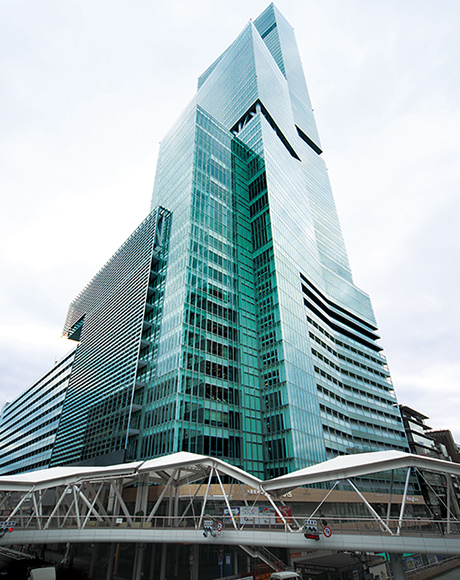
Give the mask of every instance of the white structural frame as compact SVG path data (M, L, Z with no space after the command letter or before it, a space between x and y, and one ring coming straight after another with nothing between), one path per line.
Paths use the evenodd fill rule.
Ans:
M403 523L411 470L416 469L432 471L450 476L460 476L460 464L394 451L386 451L339 457L266 482L217 458L183 452L146 461L102 467L65 466L18 475L0 477L0 511L6 515L0 516L0 530L10 523L15 530L14 534L5 533L0 539L0 544L17 543L22 536L24 543L47 542L59 532L60 537L83 541L91 531L91 541L107 541L108 537L125 537L125 541L134 541L147 535L153 543L178 536L173 533L181 530L182 537L192 534L196 542L202 542L204 522L218 523L216 517L208 514L210 502L217 496L210 496L211 481L218 482L220 504L227 508L225 542L235 543L240 538L240 545L273 545L267 535L280 541L280 534L297 535L297 540L284 538L282 546L303 541L304 524L283 512L284 500L282 496L296 487L334 481L333 490L339 481L347 481L365 504L377 526L371 533L401 538L404 534ZM405 469L407 473L399 516L396 521L390 522L390 509L393 491L390 484L387 515L385 519L376 512L358 488L353 478L384 471L391 472L391 483L395 469ZM232 507L232 488L235 483L239 486L245 505L249 507L242 484L252 489L254 505L262 495L273 509L275 525L257 526L257 536L248 536L251 526L234 515ZM433 522L425 521L426 535L440 536L439 532L452 534L451 525L455 517L451 514L448 494L447 528L441 521L433 528ZM149 490L152 485L160 486L153 505L147 514ZM131 488L131 500L134 493L135 499L129 506L123 492L124 488ZM310 518L315 515L332 490L329 490ZM186 501L186 506L179 514L179 500ZM230 484L230 492L223 483L224 476ZM456 523L454 534L460 533L460 523ZM198 485L194 493L190 491L190 484ZM342 537L346 535L348 529L342 529ZM193 508L200 501L198 512ZM204 485L204 495L198 495ZM451 554L452 545L445 549ZM229 534L231 528L237 536Z

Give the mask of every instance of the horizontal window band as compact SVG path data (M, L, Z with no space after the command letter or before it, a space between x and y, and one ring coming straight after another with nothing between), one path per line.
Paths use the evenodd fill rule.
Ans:
M348 311L344 308L338 305L328 298L320 291L300 272L300 276L303 281L325 302L334 308L342 312L368 328L372 331L377 331L377 327L368 323L354 314ZM381 338L376 335L374 338Z
M368 341L352 332L332 322L329 317L317 308L310 302L304 297L304 304L307 308L313 312L331 328L334 330L347 337L377 352L381 352L383 349L375 343Z

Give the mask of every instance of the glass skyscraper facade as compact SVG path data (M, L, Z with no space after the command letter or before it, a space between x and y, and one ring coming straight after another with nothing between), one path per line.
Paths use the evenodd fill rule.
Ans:
M369 297L354 285L293 30L274 5L270 5L199 78L196 96L161 143L150 215L72 304L63 333L79 342L50 465L100 458L142 459L183 450L220 457L258 476L270 478L342 454L408 447L387 365L379 345L376 324Z
M70 378L75 354L75 347L70 352L59 360L41 377L12 402L5 405L0 416L0 474L14 474L48 467L49 465Z
M199 78L197 96L162 143L152 203L169 208L174 216L168 277L165 290L164 321L169 330L160 336L158 374L173 372L178 379L177 396L185 411L177 408L176 448L222 456L257 474L265 464L265 476L275 476L339 454L393 448L408 450L386 362L377 343L376 325L369 297L354 285L293 31L273 4L258 19L249 23L233 44ZM231 445L235 424L241 428L240 438L244 451L239 462ZM214 335L207 325L215 325L228 335ZM240 393L235 409L231 392ZM229 337L232 328L238 332L233 341Z

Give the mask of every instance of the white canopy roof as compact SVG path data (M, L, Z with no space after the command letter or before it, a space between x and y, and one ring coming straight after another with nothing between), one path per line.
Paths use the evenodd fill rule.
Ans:
M83 479L100 479L106 477L128 477L136 474L138 467L142 465L142 461L132 463L122 464L107 466L78 466L72 465L49 468L15 475L0 476L0 491L26 491L34 487L37 489L42 489L64 485Z
M336 457L331 460L270 480L263 482L258 478L217 458L185 452L181 452L145 461L101 467L95 466L68 466L58 467L9 476L0 476L0 491L27 491L32 489L43 489L65 485L84 480L92 481L113 478L131 479L143 474L148 474L149 481L153 483L164 484L173 476L173 486L178 486L208 477L212 468L219 472L256 489L263 489L276 495L300 486L363 476L374 473L412 467L434 472L452 474L460 477L460 464L397 451L383 451Z
M215 467L218 471L252 487L259 488L262 482L260 479L219 459L186 452L180 452L174 454L145 461L107 466L77 466L71 465L40 470L16 475L0 476L0 491L27 491L31 489L44 489L64 485L83 480L102 480L106 478L133 478L141 474L149 474L149 479L152 483L165 484L171 476L176 471L174 485L177 486L199 480L209 476L210 470Z
M173 471L180 469L180 477L174 482L176 486L188 482L201 479L209 474L210 470L214 467L218 471L254 488L258 488L262 484L262 480L242 470L219 459L187 452L179 452L174 454L145 461L138 469L139 473L149 473L149 479L158 483L164 483L169 478Z
M354 477L365 476L369 474L398 469L412 467L434 472L450 474L460 476L460 464L450 462L394 450L386 451L340 456L325 462L320 463L271 480L265 481L262 487L267 491L277 493L305 485L339 480Z

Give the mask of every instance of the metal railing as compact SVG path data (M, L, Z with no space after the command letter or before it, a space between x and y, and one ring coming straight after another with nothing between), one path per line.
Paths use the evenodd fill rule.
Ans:
M27 514L22 513L15 516L12 521L0 523L0 530L8 524L9 528L34 530L103 528L159 529L189 529L202 530L204 526L203 522L212 522L212 535L217 535L223 531L249 531L299 533L303 532L302 524L309 516L298 515L286 517L286 522L292 528L292 532L278 517L235 517L236 528L231 518L227 515L222 516L209 514L205 514L203 518L196 516L182 516L156 515L152 517L129 515L110 515L97 517L85 515L52 515L54 516ZM335 517L327 516L327 527L335 534L354 534L391 535L437 537L445 535L460 535L460 521L435 520L426 518L391 518L384 521L388 528L383 527L382 522L370 517ZM321 524L321 518L318 522L318 531L321 535L326 524Z

